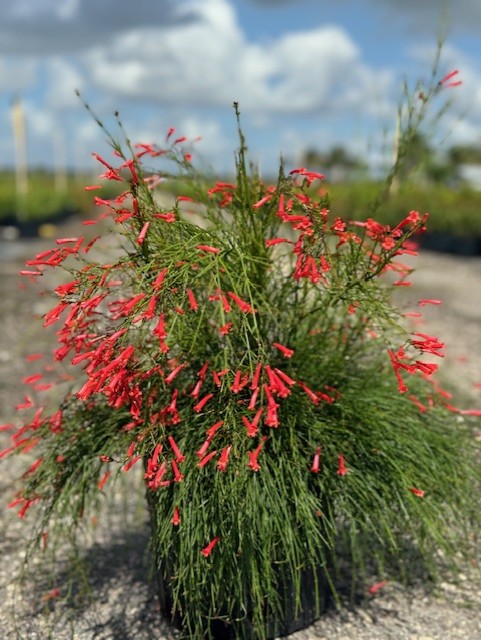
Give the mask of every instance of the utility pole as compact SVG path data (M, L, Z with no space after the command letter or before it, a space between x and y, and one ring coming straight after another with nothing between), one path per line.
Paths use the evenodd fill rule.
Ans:
M393 144L393 167L397 167L399 160L400 147L401 137L401 113L398 111L397 113L395 130ZM395 174L392 179L391 184L389 190L391 194L396 194L399 189L399 178L398 174Z
M11 106L11 116L14 142L15 156L15 178L16 200L16 216L18 221L24 220L26 213L26 200L28 192L28 169L27 156L26 127L23 103L19 97L14 97Z
M67 180L65 144L65 138L64 131L59 128L55 128L53 136L54 158L55 164L54 181L55 191L58 193L66 193L68 181Z

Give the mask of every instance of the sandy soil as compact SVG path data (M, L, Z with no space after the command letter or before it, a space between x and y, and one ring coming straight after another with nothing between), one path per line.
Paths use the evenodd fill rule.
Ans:
M91 569L90 577L84 580L78 566L74 593L66 593L68 562L52 566L46 561L30 570L26 585L18 586L17 576L24 557L22 546L26 537L25 524L11 511L0 505L0 637L6 640L94 640L162 640L175 637L175 632L160 618L154 583L149 579L148 524L140 490L137 497L124 502L119 492L106 512L93 526L82 545L82 555ZM390 583L360 606L347 605L342 611L331 610L312 627L290 637L294 640L481 640L481 578L477 567L467 567L456 583L442 582L435 593L425 585L415 586L406 593L396 584ZM481 259L446 256L425 252L418 259L412 288L400 292L405 302L413 306L422 298L441 298L444 305L424 307L426 323L421 330L441 336L449 346L443 367L453 389L468 395L474 405L481 408L481 389L474 385L481 382ZM30 289L19 290L18 272L26 258L50 246L52 241L0 243L0 424L14 419L13 407L24 391L17 381L32 371L24 358L26 354L40 350L52 340L52 335L41 329L41 322L32 322L32 314L39 316L49 308L49 302ZM10 460L1 467L0 482L3 505L7 503L13 489L13 479L18 475L17 460ZM51 599L48 594L53 587L60 587L60 596ZM7 446L7 433L0 433L0 448Z

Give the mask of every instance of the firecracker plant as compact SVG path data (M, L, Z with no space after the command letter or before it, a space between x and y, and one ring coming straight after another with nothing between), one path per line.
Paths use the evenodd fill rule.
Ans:
M266 186L246 161L246 147L241 131L235 181L203 185L192 169L191 157L171 129L164 146L112 142L115 160L98 157L105 179L125 183L125 191L113 200L94 199L111 222L100 239L64 238L25 264L24 277L39 280L51 268L71 274L55 288L56 304L43 318L45 327L56 323L58 340L53 360L75 364L79 373L55 410L48 412L27 396L21 407L34 413L13 434L8 453L37 454L10 506L37 521L38 539L45 543L50 530L73 531L119 476L141 467L152 521L152 547L171 609L167 612L190 638L210 637L213 621L223 620L236 637L265 637L284 628L286 605L282 590L288 588L295 608L302 608L303 576L308 573L319 604L326 587L335 592L338 552L348 558L353 576L366 567L388 573L397 557L399 569L417 571L404 561L409 548L434 564L440 548L451 558L476 515L472 500L477 479L475 443L466 414L475 413L456 409L434 375L446 348L440 339L409 325L405 315L419 315L420 309L402 310L392 303L392 292L405 285L412 270L402 259L415 254L414 237L424 230L428 215L411 210L392 228L370 219L364 222L330 217L328 194L319 188L324 177L305 168L281 169L276 185ZM172 206L162 207L157 199L158 174L149 166L156 158L174 160L183 184L193 175L188 197L177 197ZM32 370L31 385L41 384L37 371ZM418 305L437 304L438 300L421 300Z

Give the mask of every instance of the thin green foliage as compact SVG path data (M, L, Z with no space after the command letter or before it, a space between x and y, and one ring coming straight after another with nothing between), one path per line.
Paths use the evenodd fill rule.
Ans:
M236 183L218 183L201 193L201 182L178 138L163 148L119 143L108 135L121 166L117 167L100 157L107 179L126 182L126 192L108 204L113 222L110 239L120 239L120 248L99 260L92 259L89 246L62 254L57 250L30 263L40 271L68 260L72 281L56 289L61 302L44 317L47 325L62 319L56 360L70 359L83 369L57 413L46 417L38 413L14 434L12 452L39 451L14 502L22 517L32 506L38 514L40 532L65 526L74 531L116 476L142 466L152 525L152 547L166 591L167 614L180 624L187 638L219 635L263 639L282 632L308 608L318 617L328 590L335 592L337 566L348 561L354 586L367 571L404 574L410 554L420 554L432 573L440 547L452 559L476 516L471 498L478 483L475 443L465 413L449 404L434 375L445 346L436 337L412 331L390 297L412 272L396 258L413 251L410 239L424 229L427 218L412 210L394 226L330 217L325 195L312 196L311 184L323 177L304 168L280 171L277 185L266 186L248 166L241 126ZM199 196L194 204L179 198L168 208L158 203L153 183L165 174L144 168L143 157L170 159L179 165L182 182L191 176ZM306 583L316 596L314 605L305 602Z

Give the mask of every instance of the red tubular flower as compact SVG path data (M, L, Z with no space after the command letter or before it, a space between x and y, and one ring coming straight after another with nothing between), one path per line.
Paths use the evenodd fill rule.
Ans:
M276 371L272 369L269 365L266 365L265 369L269 379L269 385L270 391L276 395L281 398L285 398L289 395L291 391L284 383L281 378L277 375Z
M173 437L172 436L168 436L168 440L174 453L176 462L180 463L184 461L185 460L185 456L181 453Z
M313 462L311 468L311 472L314 473L319 473L320 469L320 464L321 446L317 447L314 455Z
M43 594L41 598L42 602L47 602L53 599L58 598L61 594L61 590L58 588L54 588L49 591Z
M172 394L170 403L167 407L166 409L166 413L175 414L177 411L177 405L176 407L178 394L178 389L175 389Z
M291 385L295 385L296 381L294 380L281 370L277 368L274 369L276 373L286 384Z
M407 393L408 389L404 382L400 373L399 369L404 368L407 366L399 361L399 351L395 354L388 348L388 353L391 360L392 367L398 383L398 389L400 394Z
M296 175L303 175L309 186L314 180L324 180L326 175L310 171L303 167L300 168L297 168L290 171L288 175Z
M388 581L384 580L379 582L378 582L370 586L367 590L370 595L375 595L377 592L388 584Z
M15 409L18 410L27 409L33 407L34 405L32 398L26 395L24 397L24 402L15 406Z
M262 367L262 363L259 362L256 367L250 388L251 390L255 390L258 386L259 384L259 380Z
M253 392L249 402L248 409L250 411L254 410L255 406L256 405L259 392L259 387L257 387Z
M212 441L213 437L209 435L200 448L196 453L196 454L199 458L203 458L205 455Z
M192 398L197 399L200 393L201 388L203 383L203 381L201 378L196 384L193 390L190 395L191 395Z
M33 385L34 383L39 381L43 376L42 374L38 373L27 377L23 378L22 382L27 385Z
M230 291L226 294L235 302L242 312L247 313L252 313L253 309L251 305L243 300L233 292Z
M142 458L141 454L130 459L122 468L123 471L126 472L130 470L134 464L135 464Z
M421 339L411 339L411 344L419 350L426 353L430 353L438 356L443 358L444 354L438 351L445 348L445 344L439 341L437 337L418 332L414 332L413 335Z
M199 371L198 370L197 376L202 380L204 380L209 365L209 361L206 361Z
M222 303L224 312L229 313L232 309L232 308L225 295L221 294L220 293L220 298Z
M299 385L304 392L308 395L311 400L313 404L317 405L320 401L320 399L308 386L303 383L299 383Z
M287 358L289 358L293 356L295 352L293 351L295 350L290 349L279 343L276 342L272 345L277 349Z
M425 491L414 487L410 487L409 490L412 493L416 496L421 498L425 496Z
M153 295L150 299L147 307L145 311L134 320L141 320L146 319L148 320L153 319L158 299L156 295ZM155 329L154 332L155 334Z
M209 400L213 397L214 393L210 393L203 397L193 408L193 411L197 413L198 413L202 410Z
M277 413L278 404L268 405L267 412L265 423L266 425L273 428L277 428L279 425L279 421Z
M206 455L204 458L199 461L197 465L199 468L203 468L217 453L217 450L215 450Z
M246 429L248 438L249 437L254 437L257 435L258 431L258 427L249 421L249 420L246 416L242 416L242 420Z
M165 278L167 274L168 270L167 268L163 268L159 274L156 278L152 286L153 286L154 289L160 289L162 285Z
M343 454L339 454L338 459L338 468L336 473L340 476L344 476L348 474L348 470L345 465L344 455Z
M26 270L22 270L18 272L20 275L33 276L42 276L44 272L40 271Z
M167 213L159 213L153 214L153 217L160 219L168 223L172 223L176 221L176 217L174 212L171 212Z
M280 218L284 220L286 214L284 206L284 202L285 198L283 193L281 193L279 197L277 212L277 214Z
M233 324L232 322L228 322L220 327L219 330L220 335L227 335L231 330L233 326Z
M108 470L102 477L99 481L97 486L99 490L102 490L104 486L111 474L110 470L109 472Z
M462 84L462 80L450 81L454 77L460 73L457 69L450 72L443 77L438 83L438 87L446 88L458 86Z
M217 466L218 470L225 472L232 447L232 445L228 445L222 450Z
M213 371L212 374L214 382L218 388L221 386L221 377L229 373L229 369L223 369L225 370L217 371Z
M408 225L413 226L420 222L421 218L419 212L413 210L399 223L394 227L393 232L394 233L400 230Z
M148 221L146 222L145 222L136 240L139 245L142 245L145 239L148 230L150 226L150 222Z
M209 543L206 547L201 550L201 554L205 557L207 558L211 553L216 544L220 541L220 537L218 536L213 539Z
M267 415L265 421L265 425L276 428L279 424L277 413L279 406L275 401L268 385L264 383L263 388L267 398L268 403L267 410Z
M36 361L43 358L45 356L41 353L34 353L26 356L26 361L31 362Z
M233 384L231 385L230 390L234 393L238 393L247 385L249 378L247 374L242 375L241 371L237 371L235 375Z
M421 306L425 306L429 304L437 305L441 305L442 303L442 301L437 299L422 299L418 301L418 305Z
M188 366L186 362L175 367L169 375L165 378L165 382L166 384L170 384L175 378L182 369Z
M165 327L165 323L164 314L162 313L155 328L153 329L152 333L158 337L160 343L160 347L163 352L168 352L168 347L165 343L165 338L167 337L167 333Z
M197 302L194 294L192 290L190 288L186 290L188 291L187 292L189 303L190 309L193 311L197 311L197 310L199 306Z
M213 437L219 428L224 424L224 420L220 420L207 430L206 433L208 437L213 438Z
M201 251L209 253L218 254L220 251L220 249L209 245L197 245L197 249Z
M416 360L415 362L415 366L417 370L419 370L422 374L426 376L430 376L436 372L438 368L438 365L433 363L429 363L420 361L421 360Z
M180 523L180 514L179 509L176 505L174 508L173 516L171 520L171 522L174 526L178 526Z
M251 206L255 209L259 208L264 204L270 200L272 199L272 195L266 195L257 202Z
M161 454L163 449L163 445L159 442L154 449L151 459L153 467L157 467L158 466L158 462L160 454Z
M417 406L421 413L425 413L427 409L426 406L421 403L414 395L411 394L408 396L411 401Z
M171 459L171 464L174 474L174 481L177 482L182 482L183 480L183 476L180 472L176 462L175 460Z
M286 243L293 244L293 241L280 237L282 238L276 238L270 239L265 241L265 246L268 247L283 243Z
M466 409L464 410L458 410L458 413L462 415L476 416L477 417L481 416L481 410L477 409Z
M57 321L64 310L69 306L68 302L60 302L58 305L46 313L43 318L44 318L43 327L47 327Z
M164 461L159 467L153 479L148 483L148 487L153 490L155 490L162 486L163 478L167 470L167 463ZM167 484L171 484L168 481Z
M259 471L261 467L258 463L258 457L263 447L265 438L263 438L260 444L252 451L247 451L249 459L248 466L255 472Z
M122 165L118 168L127 168L130 170L132 177L132 182L135 184L139 184L139 178L136 169L135 164L133 159L129 159Z
M32 473L42 464L43 460L43 458L40 458L36 460L22 476L22 478L23 478Z

